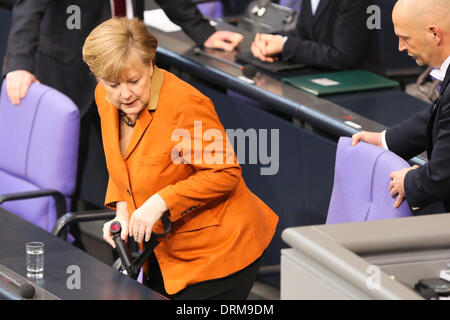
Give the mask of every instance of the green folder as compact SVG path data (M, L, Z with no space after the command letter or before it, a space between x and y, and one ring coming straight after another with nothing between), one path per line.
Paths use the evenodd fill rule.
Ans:
M361 91L375 89L394 87L399 85L398 81L394 81L370 72L362 70L351 70L349 71L343 71L310 75L283 78L282 81L290 84L294 86L317 96L347 92Z

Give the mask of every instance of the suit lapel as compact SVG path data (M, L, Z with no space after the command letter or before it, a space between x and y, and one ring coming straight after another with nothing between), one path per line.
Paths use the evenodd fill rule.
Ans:
M318 7L316 11L316 14L313 16L314 24L317 23L318 20L321 14L323 14L323 13L328 5L330 4L330 0L320 0ZM311 13L312 15L312 10L310 7Z
M309 0L304 0L301 13L301 18L300 16L299 22L302 23L305 28L307 34L310 39L314 39L314 33L313 28L314 18L312 14L312 10L311 1Z
M446 75L443 81L441 86L440 95L443 95L444 92L448 86L450 81L450 65L447 70Z
M107 145L110 146L109 151L115 158L119 155L121 155L119 143L119 121L118 110L110 103L105 109L104 115L101 117L103 135L105 140L108 141ZM119 157L122 158L122 156Z
M127 160L130 155L136 147L138 143L141 139L146 130L150 124L153 118L152 112L150 112L146 107L141 113L137 122L127 149L124 159Z
M427 138L428 142L427 145L427 153L428 159L430 159L433 146L434 132L435 124L436 120L436 116L438 112L439 106L440 106L441 96L440 96L433 104L430 118L428 122L427 129Z
M124 159L120 150L119 139L119 116L118 111L109 101L105 109L102 113L101 122L104 144L108 148L104 150L107 154L105 159L111 159L112 163L107 163L109 172L113 166L119 170L112 170L120 174L120 179L123 179L125 185L128 181L128 171Z
M440 107L442 103L442 97L448 86L450 81L450 68L447 69L446 75L442 83L439 97L433 104L433 105L430 118L428 125L427 132L428 139L427 154L429 159L431 157L431 153L433 146L434 133L434 129L436 126L436 122L438 118L440 111Z

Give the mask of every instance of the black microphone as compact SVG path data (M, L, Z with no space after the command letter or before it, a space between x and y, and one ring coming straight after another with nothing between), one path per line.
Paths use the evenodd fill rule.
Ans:
M5 282L13 286L17 289L18 289L20 294L22 298L29 299L33 298L34 297L36 292L34 286L28 283L21 283L15 279L14 279L0 271L0 275Z
M25 283L27 284L23 284L19 287L19 291L22 297L28 299L30 299L34 297L35 295L35 289L31 284Z
M256 75L257 73L256 69L253 65L249 64L246 65L240 68L241 71L243 75L239 76L238 75L238 79L242 80L250 84L255 84L255 80L253 79Z
M242 71L243 75L248 78L251 79L253 79L255 76L257 72L256 67L250 64L246 64L248 65L243 66Z

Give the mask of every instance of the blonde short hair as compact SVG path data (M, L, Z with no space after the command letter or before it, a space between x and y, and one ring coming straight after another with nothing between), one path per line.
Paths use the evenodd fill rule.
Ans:
M147 29L146 25L142 22L136 19L118 18L112 18L102 23L93 30L86 39L82 51L83 59L97 78L113 81L120 80L129 64L130 51L136 53L144 65L154 65L156 54L157 44L157 40Z

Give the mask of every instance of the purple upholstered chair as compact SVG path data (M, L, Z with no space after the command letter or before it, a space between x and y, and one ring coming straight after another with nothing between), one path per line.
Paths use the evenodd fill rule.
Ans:
M5 88L6 79L2 87L0 102L0 204L3 208L50 232L59 215L66 214L66 208L70 206L70 198L75 190L76 177L80 120L78 108L69 98L52 88L38 84L32 84L26 96L19 105L13 106L9 99Z
M406 161L389 151L379 147L362 142L360 142L354 147L352 147L351 138L341 137L339 141L337 150L335 168L334 184L326 224L349 222L358 222L372 220L377 220L411 216L412 212L405 199L399 208L393 208L396 198L392 198L389 193L390 173L410 166Z
M302 0L280 0L279 3L279 4L283 6L287 6L297 10L301 9L300 8L300 7Z
M198 3L197 6L199 10L205 17L210 18L217 19L223 17L223 7L221 1L211 1L213 2Z

